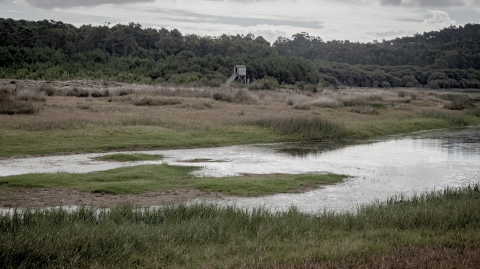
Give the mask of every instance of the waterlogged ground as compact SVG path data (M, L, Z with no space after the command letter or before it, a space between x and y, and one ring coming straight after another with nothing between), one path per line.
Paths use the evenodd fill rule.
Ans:
M380 141L374 141L364 144L338 146L329 144L279 144L221 147L217 148L151 151L143 151L139 153L160 154L166 157L160 161L132 162L123 163L99 161L92 158L107 154L88 154L0 160L0 176L30 173L54 173L59 171L77 173L84 173L142 164L157 164L165 162L170 164L203 166L197 173L198 176L226 176L246 173L253 174L288 173L309 173L328 172L353 176L342 183L299 194L281 194L257 198L225 197L215 200L219 203L233 203L239 206L263 206L280 210L293 205L304 211L315 212L323 210L343 211L352 210L361 205L384 200L394 195L411 195L429 190L440 189L450 186L459 186L480 181L480 129L475 127L470 129L418 133L405 136L396 136Z

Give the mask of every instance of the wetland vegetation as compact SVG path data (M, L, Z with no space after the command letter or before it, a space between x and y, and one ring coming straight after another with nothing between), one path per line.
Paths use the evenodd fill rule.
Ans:
M254 196L288 192L296 192L313 188L325 184L333 184L342 181L346 176L330 174L317 174L297 175L293 174L251 175L218 178L212 177L196 177L190 173L200 168L191 166L173 166L165 164L158 165L142 165L131 167L125 167L104 171L85 174L60 173L34 174L0 177L0 188L47 189L69 189L97 193L120 194L139 194L161 190L175 190L183 188L196 189L205 192L215 192L229 195Z
M393 267L409 264L455 267L474 267L478 265L478 185L472 187L409 198L393 198L385 204L361 207L356 214L339 214L328 212L316 214L302 213L295 209L276 213L263 209L248 210L235 207L207 204L181 205L164 205L157 209L137 209L130 205L122 205L100 212L85 206L69 212L65 209L29 209L0 217L0 254L5 267L167 267L172 268L225 267L268 268L356 266L379 267L387 264ZM469 98L462 110L452 109L453 93L397 89L326 88L316 93L292 90L269 91L118 84L82 81L46 82L2 80L2 100L31 104L37 110L26 113L5 113L0 115L0 156L5 157L32 155L143 149L202 147L267 142L300 141L336 141L362 139L422 130L479 124L478 99ZM194 189L231 195L252 196L305 190L319 185L339 182L344 176L332 175L296 175L248 176L199 179L189 174L197 168L188 166L146 165L86 174L53 173L5 177L0 178L2 199L8 199L8 193L13 190L71 189L96 194L135 194L157 190ZM148 97L155 102L145 102Z
M121 205L109 210L81 207L71 210L60 208L15 211L0 216L0 257L4 267L28 268L37 267L82 267L181 268L276 268L403 267L407 264L413 267L424 267L473 268L479 265L479 221L480 193L478 184L467 187L455 188L418 195L414 197L394 197L386 202L360 207L356 213L342 213L320 212L316 214L306 214L292 208L284 212L273 212L260 208L250 210L212 204L179 204L147 209L136 208L129 204Z
M279 37L272 47L263 37L223 35L219 37L184 36L177 30L144 28L138 24L107 26L76 26L48 20L35 22L0 18L0 158L92 152L205 147L258 143L305 141L343 142L418 131L480 124L479 90L444 92L443 88L480 88L479 47L474 36L480 31L480 26L470 24L393 40L365 44L347 41L325 41L302 32L289 38ZM473 186L422 194L414 197L394 197L386 202L360 207L356 213L323 212L308 214L292 208L284 212L272 212L263 208L249 209L211 204L175 204L146 209L125 204L106 210L83 206L70 210L63 208L13 210L0 216L0 258L3 267L29 268L33 267L252 268L399 267L479 267L479 184ZM198 178L190 174L198 167L161 164L128 167L80 175L64 173L19 175L0 178L0 199L8 199L9 192L28 190L74 190L94 195L130 195L162 190L192 189L229 195L254 196L300 191L341 181L345 175L248 175L224 178ZM247 87L233 83L231 87L220 87L236 64L246 64L251 84ZM115 161L140 161L162 158L143 154L114 154L101 159Z
M128 150L198 147L209 147L240 144L313 140L361 139L429 129L444 128L479 124L478 109L478 99L468 97L460 93L446 93L437 91L393 89L388 90L371 88L326 88L316 93L294 90L271 91L223 88L137 85L81 81L46 82L0 80L0 100L2 111L0 115L0 157L11 156Z

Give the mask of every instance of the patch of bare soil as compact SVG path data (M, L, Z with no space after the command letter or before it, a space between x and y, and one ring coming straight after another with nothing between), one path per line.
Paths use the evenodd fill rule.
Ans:
M169 191L159 191L151 192L135 195L121 195L98 193L92 193L66 189L28 189L4 188L0 196L0 208L30 208L60 206L87 205L98 207L112 207L125 202L130 202L139 207L146 207L165 204L175 202L181 202L191 200L196 198L213 199L217 199L226 197L226 195L212 192L208 193L193 189L180 189Z

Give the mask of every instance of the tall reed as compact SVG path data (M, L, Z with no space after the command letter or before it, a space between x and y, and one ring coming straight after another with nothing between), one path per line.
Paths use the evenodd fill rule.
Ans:
M282 135L297 135L302 138L309 140L336 139L343 138L347 133L345 127L340 124L317 118L298 117L278 118L272 117L270 118L264 118L249 120L245 122L245 124L263 127L272 129Z
M432 118L446 120L451 122L459 126L465 126L469 124L469 122L465 115L459 115L451 112L445 111L431 110L433 111L427 111L422 113L422 116L428 118Z

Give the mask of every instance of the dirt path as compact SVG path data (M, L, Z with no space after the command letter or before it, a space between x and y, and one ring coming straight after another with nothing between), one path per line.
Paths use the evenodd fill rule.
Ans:
M131 202L135 205L141 207L147 207L155 205L160 205L173 202L179 202L191 200L196 198L209 199L217 199L226 197L226 195L215 193L208 193L193 189L178 189L174 191L160 191L150 192L138 195L120 195L84 192L66 189L27 189L5 188L0 193L0 208L12 208L16 207L23 208L27 207L31 208L57 206L89 205L97 207L111 207L126 202Z

